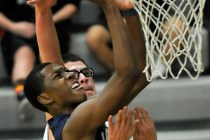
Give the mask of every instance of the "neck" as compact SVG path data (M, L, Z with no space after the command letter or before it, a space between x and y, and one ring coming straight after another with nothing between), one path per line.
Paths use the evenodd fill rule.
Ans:
M53 117L63 114L71 114L73 111L73 109L69 110L70 109L65 109L61 108L63 109L59 108L52 108L50 109L49 110L49 115L50 113Z

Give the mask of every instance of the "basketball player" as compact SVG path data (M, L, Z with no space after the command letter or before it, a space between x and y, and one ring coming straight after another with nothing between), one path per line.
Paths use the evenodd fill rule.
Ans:
M70 71L64 68L60 55L56 34L52 20L50 8L55 2L50 0L34 0L29 2L36 3L36 29L41 59L48 61L46 58L52 55L51 61L58 64L47 63L43 64L32 71L27 78L25 86L25 92L26 96L32 104L41 110L49 112L54 117L49 122L54 134L58 134L59 135L54 135L56 139L95 139L96 131L106 120L109 114L112 114L120 108L131 101L148 83L145 78L145 76L139 71L142 71L141 66L141 59L137 59L142 55L137 54L137 45L134 46L132 41L117 8L109 1L94 1L102 7L108 20L108 23L113 41L115 68L115 72L100 95L87 101L82 86L77 81L81 73L86 77L90 76L90 73L86 73L82 70L76 70ZM38 80L31 80L32 77L37 78L42 81L42 80L38 78L36 74L37 74L44 78L43 90L34 93L30 92L39 89L38 86L33 90L31 84L30 80L39 84ZM60 120L61 118L63 125L55 122ZM46 48L50 46L54 48L50 50ZM107 105L108 101L113 103ZM33 85L37 85L34 82ZM139 52L142 53L146 52Z

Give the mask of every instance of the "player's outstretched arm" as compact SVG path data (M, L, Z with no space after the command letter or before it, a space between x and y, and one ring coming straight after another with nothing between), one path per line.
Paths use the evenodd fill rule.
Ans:
M85 133L89 133L93 131L104 123L107 119L110 114L112 115L114 114L125 105L121 104L121 103L130 92L137 80L141 72L138 67L137 54L129 31L123 20L118 8L115 6L111 0L94 0L94 4L95 3L102 7L103 10L107 19L108 25L112 39L115 68L115 71L100 94L96 98L86 101L88 102L83 103L77 107L71 115L71 119L68 121L69 127L66 127L66 132L70 131L77 137L82 135L77 134L78 131ZM72 127L73 123L77 125L76 129ZM89 128L84 129L88 124ZM78 123L83 124L78 127ZM130 101L132 100L130 97Z
M146 53L145 40L138 14L134 11L131 11L135 13L133 14L129 14L124 16L125 20L131 35L133 43L134 43L134 49L135 49L137 54L138 68L141 72L141 73L138 78L138 80L135 84L135 85L125 99L124 102L121 103L125 104L129 104L131 100L132 99L144 89L149 83L146 79L145 73L143 73L143 71L146 65Z
M35 5L36 23L36 31L40 57L42 62L51 62L64 65L61 57L59 42L58 40L56 31L52 17L51 7L58 2L55 0L28 0L27 3L31 5Z
M133 42L129 31L126 25L123 20L118 8L116 6L111 0L91 0L95 3L102 7L103 10L106 17L113 44L113 52L115 68L113 75L110 80L109 80L99 96L100 99L98 99L97 106L99 112L95 114L104 114L100 116L101 118L106 119L110 113L111 114L116 113L118 110L128 104L122 104L122 106L121 107L121 103L130 92L137 80L141 72L139 69L138 65L137 54L135 49L134 42ZM104 112L100 112L101 108L102 106L106 106L106 108L102 110ZM107 102L112 102L112 104L107 104ZM130 98L130 102L132 99L134 98Z
M52 16L51 8L55 3L56 5L56 0L29 0L26 2L30 5L34 5L35 6L36 22L36 32L39 50L40 58L42 62L51 62L63 65L63 61L61 57L59 42L57 36ZM48 133L50 131L48 128L47 130L48 140L54 140L52 133ZM47 113L46 114L46 120L49 120L51 117L52 116Z

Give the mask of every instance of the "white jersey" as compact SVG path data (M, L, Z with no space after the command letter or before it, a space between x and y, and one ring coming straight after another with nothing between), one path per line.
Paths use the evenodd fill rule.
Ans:
M48 140L48 135L49 125L47 123L45 129L44 133L43 140Z

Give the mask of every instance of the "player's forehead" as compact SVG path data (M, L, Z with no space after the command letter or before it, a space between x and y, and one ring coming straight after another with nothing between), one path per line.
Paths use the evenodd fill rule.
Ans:
M87 67L82 61L76 61L70 62L71 61L65 63L65 67L70 70L72 70L76 69L77 70Z
M42 74L46 76L50 75L55 72L58 71L64 70L66 68L64 66L56 64L50 64L46 66L41 72Z

